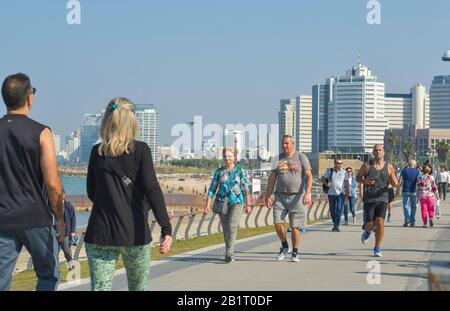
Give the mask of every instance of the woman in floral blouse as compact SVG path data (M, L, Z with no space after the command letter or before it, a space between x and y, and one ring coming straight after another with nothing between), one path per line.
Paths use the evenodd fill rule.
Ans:
M417 191L421 206L422 217L424 225L423 226L425 229L427 226L427 219L428 217L430 227L433 227L434 207L435 199L439 200L439 196L437 187L433 176L430 175L431 170L430 166L427 165L423 167L423 173L417 177Z
M248 213L251 211L251 198L248 186L249 182L240 166L235 164L236 155L234 148L223 148L223 157L225 165L217 169L215 173L208 192L208 197L206 205L205 213L209 213L211 209L212 200L215 194L216 196L215 200L223 201L228 196L228 213L225 215L219 214L223 230L226 251L225 256L225 264L234 261L234 246L236 238L239 221L242 214L245 202L245 212Z

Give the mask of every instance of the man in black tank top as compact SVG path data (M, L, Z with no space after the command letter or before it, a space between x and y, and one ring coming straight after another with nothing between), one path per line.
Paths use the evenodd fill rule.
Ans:
M375 242L374 255L378 257L382 257L381 246L384 236L384 220L386 215L387 207L389 200L388 190L389 184L396 188L398 181L394 169L392 165L384 161L384 147L380 144L376 144L373 149L374 158L372 163L366 163L362 165L357 177L357 182L364 184L363 194L364 208L364 231L361 238L362 243L365 244L368 242L371 232L375 231Z
M6 78L2 86L2 96L7 108L7 115L0 119L0 291L9 290L12 276L18 256L24 246L32 257L37 279L36 291L47 291L56 290L59 279L59 263L58 256L59 248L57 236L59 232L59 241L64 238L65 229L62 205L63 201L61 184L57 173L56 154L51 131L48 127L28 118L36 89L32 88L30 80L25 74L16 74Z

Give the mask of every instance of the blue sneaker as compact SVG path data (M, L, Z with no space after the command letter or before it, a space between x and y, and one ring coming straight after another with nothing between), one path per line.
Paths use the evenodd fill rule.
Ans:
M380 249L377 247L375 247L374 250L374 255L377 257L382 257L382 253Z
M367 244L368 241L370 237L371 233L367 232L368 231L364 230L362 236L361 235L361 240L362 244Z
M303 233L306 231L304 227L300 227L300 232L304 232Z

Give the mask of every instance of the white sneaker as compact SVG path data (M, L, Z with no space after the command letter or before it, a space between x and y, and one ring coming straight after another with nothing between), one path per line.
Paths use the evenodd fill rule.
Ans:
M300 259L298 253L292 253L291 261L293 262L297 262L301 261L298 259Z
M283 248L281 247L279 252L277 256L277 260L280 261L284 260L289 251L290 251L289 248Z

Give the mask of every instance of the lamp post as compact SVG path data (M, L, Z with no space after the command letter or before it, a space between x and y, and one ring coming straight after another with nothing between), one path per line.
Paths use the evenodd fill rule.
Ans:
M433 148L432 151L432 155L431 153L432 157L432 161L431 164L432 162L432 166L436 171L436 168L434 166L435 158L437 154L435 150Z
M445 52L442 58L442 61L450 61L450 50L449 50Z

